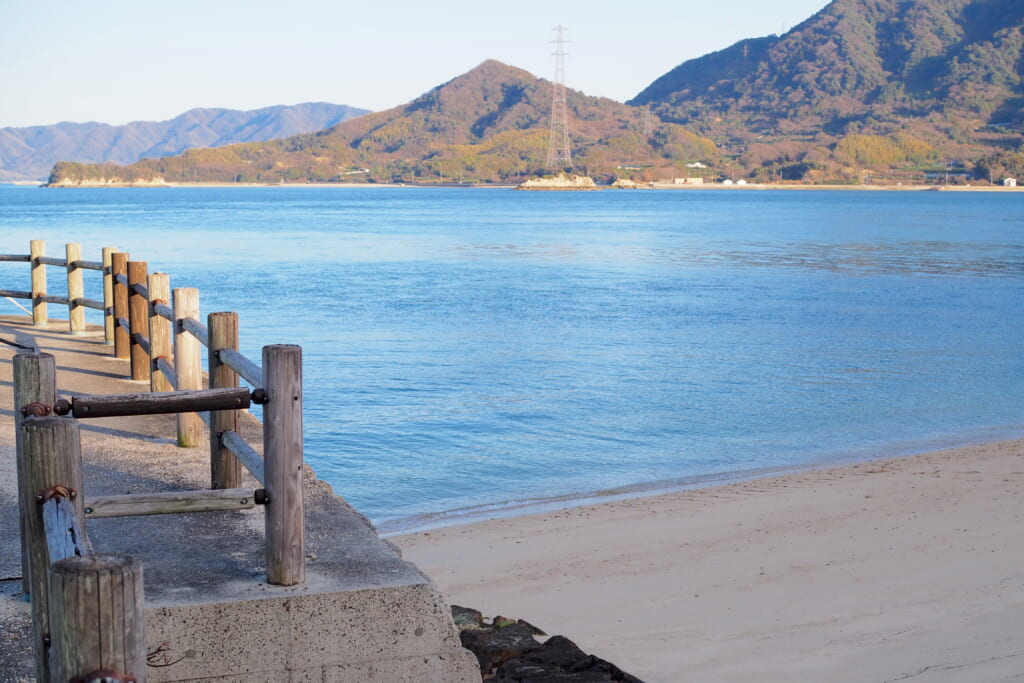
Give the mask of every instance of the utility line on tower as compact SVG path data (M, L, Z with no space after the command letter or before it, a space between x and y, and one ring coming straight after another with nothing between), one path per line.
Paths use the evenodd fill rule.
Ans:
M553 55L555 59L555 74L552 90L552 103L551 126L546 167L551 168L567 169L572 168L571 150L569 145L567 101L564 83L565 67L564 59L566 55L564 44L569 41L564 40L563 33L567 28L559 24L553 29L556 33L555 48Z

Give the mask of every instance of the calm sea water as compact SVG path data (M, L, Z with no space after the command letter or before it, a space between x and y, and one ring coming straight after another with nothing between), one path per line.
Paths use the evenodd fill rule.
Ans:
M87 258L98 259L101 246L116 246L171 276L172 286L199 287L204 311L235 310L240 314L243 351L257 360L263 343L299 343L305 350L307 458L321 477L386 530L530 502L633 487L657 488L818 463L901 453L1024 434L1024 194L942 192L608 191L593 193L522 193L496 189L277 188L48 190L0 186L0 253L27 253L29 238L47 239L50 255L61 255L64 241L82 242ZM25 264L0 264L0 288L28 289ZM2 299L0 311L19 312Z

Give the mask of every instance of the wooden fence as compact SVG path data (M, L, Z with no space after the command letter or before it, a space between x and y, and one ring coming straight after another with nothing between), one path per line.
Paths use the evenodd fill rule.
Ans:
M85 334L84 307L104 311L104 339L114 346L114 356L130 360L130 379L150 382L150 392L119 395L57 398L54 357L41 352L18 353L14 359L14 391L24 588L32 596L37 678L40 682L102 679L143 681L145 669L142 623L142 568L130 558L93 554L86 531L86 520L107 517L243 509L263 504L265 512L267 582L291 586L305 581L305 560L302 485L303 454L301 348L292 344L263 346L261 366L238 352L238 314L231 312L210 313L204 326L199 320L199 293L190 287L171 290L167 274L146 272L148 265L112 248L103 248L101 261L82 261L80 246L68 243L64 259L47 258L43 241L32 241L29 255L0 255L0 261L31 263L31 291L0 290L0 297L30 299L34 325L48 324L47 303L67 306L70 334ZM199 446L201 439L200 415L208 414L211 489L87 498L83 492L78 419L165 413L177 414L177 441L180 446ZM239 412L253 403L263 404L263 455L238 434ZM63 267L67 276L67 298L47 295L46 266ZM84 298L83 273L87 269L102 273L104 301ZM241 487L243 465L263 487L258 489ZM203 389L201 346L207 346L208 389ZM253 388L240 388L239 377Z

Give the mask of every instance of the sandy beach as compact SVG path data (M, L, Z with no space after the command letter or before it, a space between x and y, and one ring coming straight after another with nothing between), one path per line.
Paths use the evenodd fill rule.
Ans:
M1020 541L1024 527L1024 439L783 475L392 537L404 554L430 576L451 602L480 609L486 614L524 618L553 634L561 634L649 683L688 681L1020 681L1024 674L1024 548ZM24 603L13 600L20 586L18 554L12 549L0 561L5 599L0 600L1 641L13 648L26 627ZM11 433L0 434L0 471L13 483ZM65 389L93 375L65 369ZM73 341L62 333L47 332L47 345ZM10 420L11 411L0 409L0 421ZM17 528L11 515L0 527ZM95 363L116 362L97 356ZM3 346L5 360L14 351Z
M1024 439L811 471L664 495L454 527L392 538L409 558L430 575L451 601L497 615L525 618L551 633L567 635L584 648L650 683L689 681L1018 681L1024 678L1024 563L1022 491L1024 484Z

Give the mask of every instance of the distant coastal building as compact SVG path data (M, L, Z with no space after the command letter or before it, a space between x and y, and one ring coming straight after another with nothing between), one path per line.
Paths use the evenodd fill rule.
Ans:
M1005 178L1003 181L1003 187L1017 187L1017 179L1013 178Z

